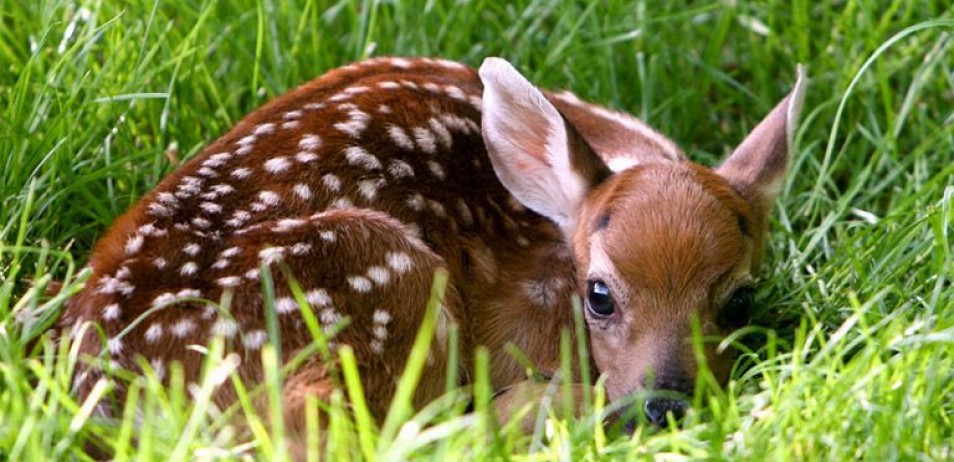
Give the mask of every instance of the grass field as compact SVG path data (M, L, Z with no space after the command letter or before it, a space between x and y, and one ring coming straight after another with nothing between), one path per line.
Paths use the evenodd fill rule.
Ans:
M531 437L489 427L485 413L462 414L460 402L470 398L461 390L415 415L398 403L393 419L379 429L332 402L331 444L314 454L325 460L697 460L952 460L954 451L954 7L942 0L746 1L473 1L89 0L0 1L0 460L84 460L83 444L89 437L109 441L120 460L282 458L280 434L265 429L271 416L251 416L254 435L239 434L231 415L209 406L207 392L229 369L211 347L209 378L194 398L180 389L164 390L153 380L139 380L122 420L104 420L91 415L91 405L70 398L68 378L77 358L67 342L42 341L29 350L80 282L88 249L110 223L184 159L195 154L253 108L331 68L370 55L436 55L478 66L484 56L505 56L541 87L572 89L582 97L634 113L676 141L694 160L711 165L728 153L792 85L797 62L805 64L811 79L789 176L774 216L772 237L758 297L762 305L733 379L724 389L706 388L682 429L638 429L632 437L606 433L592 419L550 420ZM52 280L68 282L62 296L44 297L42 288ZM486 391L477 383L478 407Z

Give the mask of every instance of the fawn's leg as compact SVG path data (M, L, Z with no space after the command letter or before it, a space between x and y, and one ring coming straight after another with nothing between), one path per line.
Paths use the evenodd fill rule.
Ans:
M385 416L430 300L435 274L445 264L409 228L385 214L363 209L329 211L298 219L262 223L249 228L234 239L233 245L243 250L228 267L254 276L260 264L268 266L274 278L275 297L274 306L280 326L282 354L286 362L313 344L314 339L303 321L301 309L289 288L292 277L297 282L310 309L326 334L337 333L328 339L332 363L337 362L337 349L346 344L353 350L371 414L380 422ZM341 383L335 379L334 364L326 364L317 352L286 378L282 401L287 430L293 439L305 437L306 396L313 395L324 401ZM428 357L428 371L424 372L414 400L418 404L434 399L444 388L448 327L460 319L460 301L453 286L448 285L439 309L435 336ZM235 284L232 314L248 339L250 329L260 329L264 322L261 288L255 284ZM261 379L261 371L250 370L249 377Z

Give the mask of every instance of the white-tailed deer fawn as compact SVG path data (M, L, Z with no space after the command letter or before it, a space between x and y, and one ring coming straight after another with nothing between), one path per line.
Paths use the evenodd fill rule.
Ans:
M111 227L89 259L94 273L84 290L71 301L61 323L68 327L88 320L100 324L105 338L88 329L80 350L91 356L102 354L130 370L147 363L161 378L172 361L182 362L187 380L196 380L202 355L187 347L221 334L243 359L238 373L249 383L263 380L259 351L268 338L259 267L286 265L305 291L305 298L325 327L349 317L350 323L333 340L353 347L373 414L382 419L423 317L436 269L446 268L450 282L438 320L432 367L444 369L448 325L458 325L464 369L478 346L489 348L492 386L499 390L526 380L526 370L506 350L515 345L546 375L559 369L561 330L573 331L572 297L582 296L591 357L613 401L646 387L691 393L697 365L689 338L694 317L706 336L720 336L744 320L770 210L786 168L793 127L803 94L803 79L718 169L710 170L690 163L674 144L633 117L584 102L570 94L540 92L504 60L489 58L477 72L457 63L431 59L382 58L361 62L329 72L250 113L229 132L168 177ZM291 429L300 432L305 395L325 396L335 387L327 364L316 358L297 369L284 381L283 403ZM282 272L275 270L275 308L285 360L312 342ZM734 356L706 345L708 367L723 381ZM416 395L420 403L444 390L444 374L425 374ZM663 423L666 410L680 411L677 401L659 400L647 403L649 419ZM221 313L201 300L218 301L225 290L233 293L230 313ZM99 370L87 366L76 386L85 395ZM235 399L227 386L216 397L224 405Z

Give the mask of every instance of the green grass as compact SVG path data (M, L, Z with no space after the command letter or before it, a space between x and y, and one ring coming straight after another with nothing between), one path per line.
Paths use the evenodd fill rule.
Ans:
M84 277L80 269L92 244L111 222L175 167L174 160L193 156L255 106L331 68L369 55L436 55L478 65L484 56L505 56L541 86L569 88L586 98L634 113L677 141L693 159L710 165L729 152L793 84L795 63L806 63L811 79L790 176L777 207L759 297L763 307L744 340L750 348L725 389L707 386L683 429L639 429L631 438L605 432L591 419L542 421L539 433L523 438L506 426L498 432L487 420L486 364L477 360L476 414L462 413L468 392L457 390L417 413L399 399L383 429L366 420L361 407L345 408L351 386L328 403L330 444L313 452L324 460L394 459L453 460L689 460L949 460L954 457L954 38L954 10L947 1L621 1L298 1L0 0L0 460L84 460L83 443L90 438L106 439L122 459L165 460L170 457L275 459L284 457L276 415L254 415L246 405L219 411L206 398L234 365L217 344L210 345L207 371L195 397L181 386L162 388L155 379L135 380L122 420L102 420L91 414L93 402L76 402L67 392L76 354L68 342L42 341L30 348ZM50 299L41 291L50 280L67 281L67 292ZM263 392L275 394L282 375L275 363ZM250 436L234 425L236 415L249 422ZM417 373L404 376L401 387L413 387ZM275 352L266 348L264 359L274 362Z

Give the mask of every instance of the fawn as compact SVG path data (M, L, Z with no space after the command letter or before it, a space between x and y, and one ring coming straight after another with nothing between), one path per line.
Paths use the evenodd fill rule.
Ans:
M528 382L525 369L506 349L515 345L545 375L560 369L560 332L573 332L572 298L582 296L591 362L604 377L608 398L614 402L646 388L691 394L697 365L689 338L694 317L706 336L722 336L745 320L771 208L785 173L792 136L804 91L803 78L722 165L712 170L690 163L676 145L635 118L579 100L573 94L540 91L503 60L489 57L477 71L451 61L421 58L376 58L336 69L262 106L168 177L111 227L94 248L89 264L93 271L87 286L71 300L60 324L65 327L92 321L102 328L80 330L81 352L137 371L147 364L161 378L172 360L182 363L186 380L196 380L202 355L189 347L220 334L242 361L237 373L248 383L261 383L263 373L259 351L268 338L259 278L262 265L275 269L275 307L284 361L312 342L280 266L291 270L323 327L331 327L346 317L351 321L332 341L353 346L373 415L382 420L424 314L436 270L445 269L450 279L437 320L429 367L436 372L446 367L449 326L458 326L464 385L477 346L489 349L492 387L515 391ZM282 400L290 431L302 432L305 396L325 397L336 387L330 365L315 356L285 378ZM684 405L678 399L648 399L644 410L651 421L663 424L667 412L679 413ZM707 365L720 380L726 380L734 354L706 344ZM444 391L444 373L424 374L414 399L421 405ZM84 365L75 381L78 394L83 397L103 371ZM224 313L202 300L219 300L224 291L232 294L230 312ZM214 399L223 406L234 402L235 391L224 385ZM502 394L504 409L524 399Z

